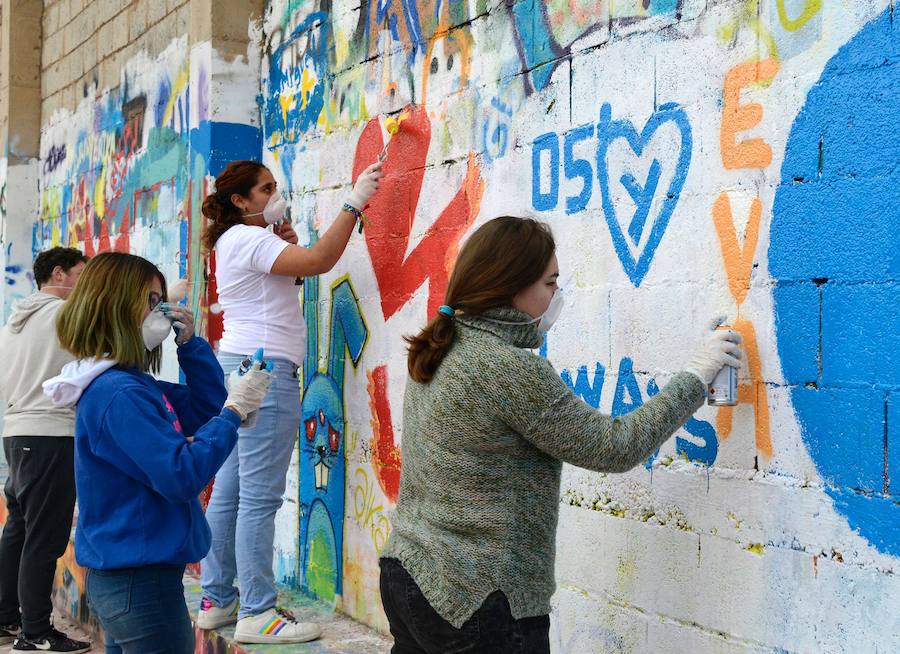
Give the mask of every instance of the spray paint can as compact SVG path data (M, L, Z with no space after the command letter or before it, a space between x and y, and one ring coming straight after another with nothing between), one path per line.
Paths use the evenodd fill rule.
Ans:
M738 385L737 380L738 372L736 368L726 365L717 373L712 382L708 385L707 402L710 405L723 406L734 406L738 404Z
M724 365L720 370L708 386L707 401L708 405L723 406L734 406L738 404L738 369L728 365ZM721 325L717 329L729 329L729 326Z

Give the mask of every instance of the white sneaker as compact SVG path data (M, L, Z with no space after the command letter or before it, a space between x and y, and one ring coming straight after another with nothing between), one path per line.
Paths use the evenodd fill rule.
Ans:
M209 630L232 624L237 621L238 607L238 598L236 597L231 604L225 607L216 607L209 598L205 596L202 599L196 622L197 627L204 630Z
M272 608L260 614L246 617L238 621L235 631L235 641L241 643L299 643L314 640L321 636L321 628L318 624L312 623L298 622L290 611L280 608Z

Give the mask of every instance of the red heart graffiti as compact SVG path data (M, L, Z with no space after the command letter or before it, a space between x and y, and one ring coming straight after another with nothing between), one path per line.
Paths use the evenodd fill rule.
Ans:
M454 197L430 226L414 250L406 255L426 168L426 162L430 141L430 122L424 107L410 106L405 110L409 115L389 142L387 159L383 167L385 175L376 194L364 212L370 221L363 231L379 288L384 318L388 319L407 303L424 282L428 281L428 314L432 317L443 302L443 297L461 237L473 223L479 211L484 185L478 164L470 153L465 181ZM358 140L353 167L353 179L376 160L383 147L382 131L377 118L369 121Z

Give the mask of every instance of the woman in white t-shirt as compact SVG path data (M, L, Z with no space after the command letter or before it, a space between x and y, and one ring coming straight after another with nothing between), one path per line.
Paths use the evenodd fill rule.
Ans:
M263 346L266 359L274 362L271 387L253 426L239 430L238 444L217 474L206 516L212 532L212 547L201 565L203 595L197 625L205 630L237 622L235 640L246 643L301 642L319 637L319 625L297 622L289 612L277 607L273 568L274 520L285 490L286 476L299 427L301 405L297 369L306 352L306 328L300 310L296 279L329 272L343 253L364 208L379 186L381 164L377 162L361 173L333 225L309 249L297 245L297 236L289 223L281 224L287 206L269 169L256 161L233 161L216 179L214 192L206 197L201 210L210 222L203 236L205 249L216 252L216 277L219 301L224 311L224 331L218 357L226 376L249 354ZM240 608L234 582L236 576L240 584Z

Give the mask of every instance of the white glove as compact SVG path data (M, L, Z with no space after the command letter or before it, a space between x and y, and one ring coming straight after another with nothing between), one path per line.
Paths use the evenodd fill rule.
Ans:
M728 329L715 329L723 320L717 318L711 325L712 331L705 335L703 343L684 370L697 376L704 384L708 385L723 366L728 365L736 368L740 366L741 350L738 344L743 340L738 332Z
M359 175L353 188L350 194L345 202L358 210L362 211L379 187L379 180L385 175L381 172L382 162L379 161L369 166Z
M266 395L271 381L271 373L260 368L265 363L256 361L246 373L241 375L237 369L230 374L227 385L229 392L224 406L235 411L241 418L243 426L249 426L248 421L252 414L258 410Z

